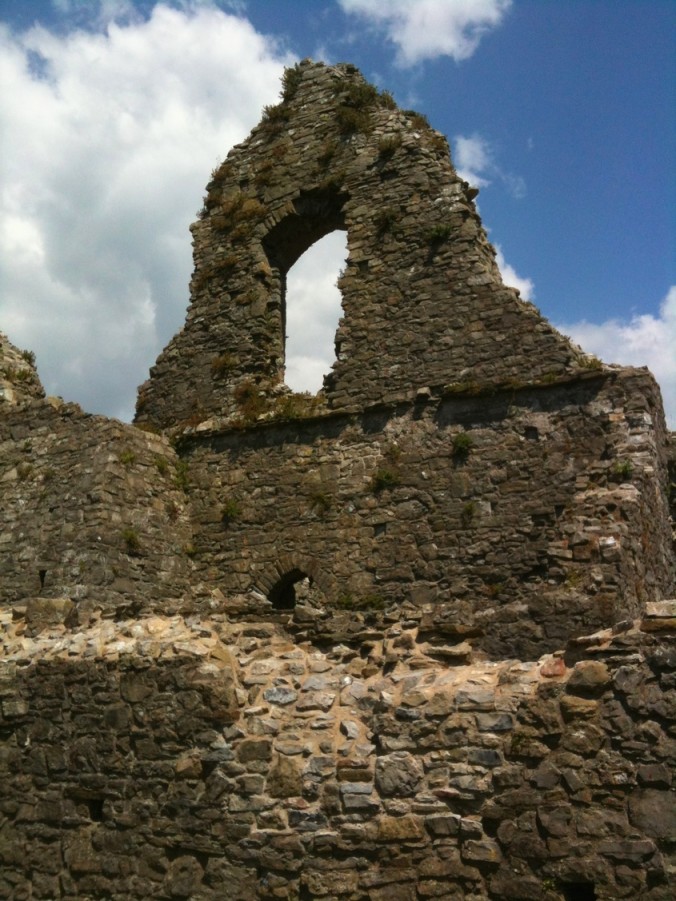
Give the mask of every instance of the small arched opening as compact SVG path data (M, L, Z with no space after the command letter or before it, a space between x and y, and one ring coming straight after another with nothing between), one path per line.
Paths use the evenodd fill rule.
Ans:
M268 594L268 598L272 605L277 610L293 610L296 604L296 584L308 578L311 584L312 580L307 574L298 568L294 568L282 576L273 586Z

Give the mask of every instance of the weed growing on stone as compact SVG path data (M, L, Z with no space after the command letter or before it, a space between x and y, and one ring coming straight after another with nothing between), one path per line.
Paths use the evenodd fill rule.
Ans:
M326 512L332 508L332 498L328 493L320 489L311 492L309 499L310 499L311 507L319 512Z
M9 383L30 384L36 382L36 377L34 371L30 369L19 368L11 365L3 367L2 373Z
M32 477L33 473L33 465L26 462L22 462L17 465L17 476L20 481L26 481Z
M463 381L450 383L444 387L443 391L444 395L466 395L475 396L481 394L484 389L479 382L471 380Z
M429 137L429 142L433 150L437 152L439 155L448 156L449 154L449 147L447 138L439 132L434 131Z
M628 481L631 479L633 472L633 465L631 460L624 460L622 461L615 461L611 470L611 474L614 481L623 482Z
M308 392L297 392L283 395L277 398L271 411L273 419L302 419L310 417L316 413L321 404L321 400L317 397Z
M241 515L241 508L239 502L234 499L229 499L223 506L221 510L221 521L226 526L238 519Z
M168 471L169 467L167 459L158 455L154 459L154 464L157 470L160 475L166 475Z
M284 102L277 104L264 106L261 124L261 129L270 136L278 134L284 130L291 114Z
M137 530L131 527L128 527L122 530L122 537L125 547L127 553L132 556L136 556L140 554L141 548L141 542Z
M399 211L394 207L386 207L379 210L374 217L374 223L377 231L380 235L393 231L400 215Z
M452 443L452 458L457 463L462 463L466 462L474 445L472 437L466 432L462 432L454 436Z
M388 159L392 157L396 151L400 147L402 142L400 134L396 134L392 135L385 135L379 140L378 147L379 156L384 159Z
M429 243L434 244L440 243L448 239L452 232L452 225L448 223L442 223L433 227L427 234L427 239Z
M598 371L603 369L603 364L601 360L597 357L592 355L586 355L579 361L583 369L594 371Z
M239 362L236 356L230 353L225 352L213 360L211 364L211 372L214 377L223 377L236 368Z
M282 78L282 90L281 94L283 101L288 102L294 98L302 79L302 70L298 63L294 66L285 69Z
M386 109L396 109L396 102L390 92L386 90L378 92L378 97L379 105Z
M389 490L394 488L401 484L401 476L393 469L388 467L384 467L377 470L374 474L371 481L371 488L372 492L377 494L385 490Z
M136 460L136 455L134 451L128 449L120 453L119 460L125 467L129 468Z
M429 121L425 115L411 109L402 111L408 117L410 122L414 129L421 130L431 128Z
M460 516L462 525L465 528L469 528L473 522L477 512L477 505L475 501L469 501L463 505Z
M336 119L339 131L342 135L347 136L360 132L368 134L371 130L371 117L368 110L357 109L344 105L337 108L336 113Z
M250 380L245 380L236 387L234 393L234 399L245 422L250 422L258 418L266 410L266 402L261 392L256 384Z
M177 461L174 478L174 483L176 487L184 491L187 491L189 486L189 466L187 462L183 460Z
M323 166L327 166L331 161L337 152L338 146L337 142L331 140L327 140L323 144L317 157L318 163Z
M385 601L383 597L376 594L372 594L356 597L350 594L344 594L335 599L335 607L340 610L355 611L375 611L382 610L385 606Z

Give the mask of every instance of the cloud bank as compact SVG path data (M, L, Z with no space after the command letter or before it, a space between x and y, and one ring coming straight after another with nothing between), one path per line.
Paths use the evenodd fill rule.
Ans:
M583 321L571 324L561 324L557 326L560 330L569 335L588 352L592 353L606 362L634 366L647 366L655 376L661 387L668 422L671 429L676 429L676 286L672 286L662 302L657 316L646 314L635 316L628 322L611 319L599 325Z
M147 20L112 21L104 31L78 30L60 36L38 27L17 35L0 25L0 132L2 139L0 170L0 327L16 343L35 351L46 390L80 402L86 409L128 419L132 413L136 388L147 376L147 367L184 319L192 263L188 227L194 219L209 173L232 145L243 139L258 120L262 106L277 100L283 66L294 61L271 40L257 33L248 21L204 4L178 9L158 3ZM113 3L119 13L125 4Z
M397 62L405 68L426 60L448 55L458 62L468 58L474 53L485 33L499 25L512 4L512 0L338 0L344 12L361 18L386 36L397 48Z

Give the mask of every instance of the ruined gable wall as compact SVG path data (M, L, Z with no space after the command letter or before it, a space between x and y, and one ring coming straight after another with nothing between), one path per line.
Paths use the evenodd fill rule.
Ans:
M466 183L459 179L450 162L446 140L415 113L399 111L387 95L380 95L350 66L328 67L306 63L287 73L284 102L268 110L247 141L233 149L209 182L202 218L192 227L195 267L191 288L191 302L185 326L160 356L140 394L136 418L165 428L238 413L247 384L267 393L284 380L285 273L311 244L337 227L347 230L349 256L340 281L344 313L336 338L337 360L324 386L325 399L331 409L362 409L377 402L408 398L419 388L456 382L478 384L556 376L585 364L579 352L502 282Z

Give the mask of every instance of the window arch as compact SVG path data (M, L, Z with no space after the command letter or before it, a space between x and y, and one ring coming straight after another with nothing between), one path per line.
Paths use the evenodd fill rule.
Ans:
M278 294L281 330L279 350L280 377L287 378L287 276L294 264L312 247L334 232L344 232L346 228L344 210L348 195L333 186L328 188L302 192L282 219L270 229L263 243L273 275L273 295ZM315 369L315 385L318 372L325 375L334 357L333 349L326 350L327 341L323 342L324 352L315 355L316 347L311 347L314 338L307 319L303 319L303 303L313 309L315 321L323 324L324 335L330 328L329 319L333 322L340 316L339 295L332 287L333 269L327 277L329 292L325 303L320 302L323 311L312 305L311 294L314 286L319 293L327 286L315 277L306 282L306 297L298 303L291 322L295 333L290 354L292 364L289 368L294 390L309 390L296 377L301 357L308 355L299 352L302 348L312 349L313 364L300 365L300 369ZM328 244L322 243L316 252L321 257L335 256L335 248L340 246L341 237L330 237ZM313 252L310 257L307 269L312 270ZM303 279L303 265L300 272Z

